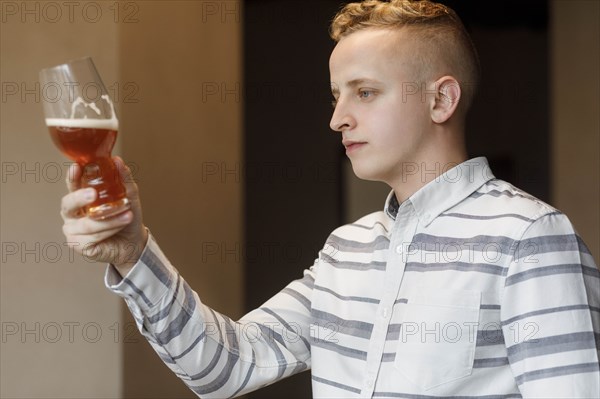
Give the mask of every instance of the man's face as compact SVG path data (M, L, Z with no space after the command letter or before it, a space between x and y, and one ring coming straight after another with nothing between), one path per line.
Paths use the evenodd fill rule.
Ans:
M432 124L427 102L422 100L420 92L414 95L417 75L413 55L411 59L411 32L376 29L366 29L355 32L344 38L337 45L330 56L330 74L333 95L337 101L330 125L333 130L341 132L347 155L350 159L355 173L360 179L382 181L389 184L400 179L407 162L420 162L428 153L428 131ZM352 142L359 142L364 144L348 145Z

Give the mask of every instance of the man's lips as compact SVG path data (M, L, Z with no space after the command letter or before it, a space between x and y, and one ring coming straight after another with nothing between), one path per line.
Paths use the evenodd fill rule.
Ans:
M363 146L366 142L357 141L353 140L343 140L342 143L346 149L346 153L347 152L358 149L359 148Z

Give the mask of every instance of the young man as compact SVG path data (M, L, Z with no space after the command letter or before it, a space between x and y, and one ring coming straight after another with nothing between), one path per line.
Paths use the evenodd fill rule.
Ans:
M338 132L357 177L385 182L392 188L383 209L333 231L326 241L336 252L322 250L312 267L262 306L235 322L205 306L174 268L143 225L136 184L127 183L133 211L112 220L98 222L79 215L78 210L95 197L72 182L63 201L64 232L70 242L78 243L77 249L95 242L97 260L111 263L105 276L108 287L125 299L142 332L164 362L199 396L220 398L240 395L311 368L314 397L494 397L592 398L600 396L600 379L597 342L600 331L600 276L594 260L564 214L506 182L494 178L484 157L467 160L464 139L465 119L478 79L477 55L459 19L451 9L426 1L395 0L388 3L373 0L345 6L332 23L332 36L337 43L330 60L332 91L336 102L330 128ZM141 248L134 259L118 258L132 242ZM125 182L129 172L118 158ZM82 173L74 166L75 177Z

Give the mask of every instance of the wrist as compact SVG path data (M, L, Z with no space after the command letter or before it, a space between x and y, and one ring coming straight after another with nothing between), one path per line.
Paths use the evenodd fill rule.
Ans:
M122 278L123 278L128 275L135 265L135 263L133 264L122 264L118 265L116 264L112 264L112 265Z
M142 236L138 244L134 245L133 250L123 259L119 261L112 263L115 268L123 278L127 275L139 261L148 244L149 236L149 232L147 227L143 226Z

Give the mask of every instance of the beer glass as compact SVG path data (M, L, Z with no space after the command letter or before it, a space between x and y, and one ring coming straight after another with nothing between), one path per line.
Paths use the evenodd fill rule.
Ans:
M112 160L111 153L116 140L118 129L118 120L114 110L114 106L91 58L86 57L40 71L40 84L42 88L45 120L53 142L64 155L78 163L82 170L82 187L93 187L97 193L97 200L83 209L90 218L100 220L112 217L130 209L130 204L125 189L116 166Z

